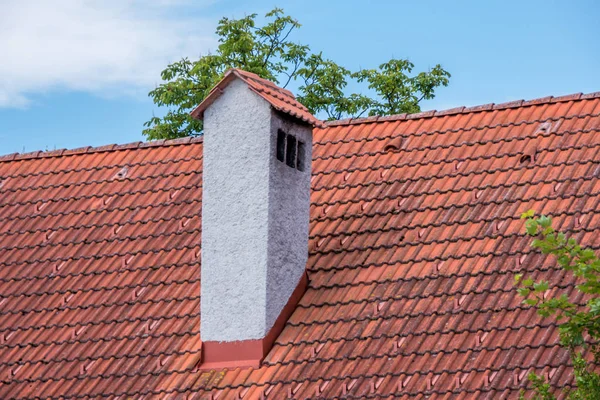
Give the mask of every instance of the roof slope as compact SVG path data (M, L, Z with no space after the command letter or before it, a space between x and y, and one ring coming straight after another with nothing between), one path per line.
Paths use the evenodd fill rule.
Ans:
M572 233L580 242L598 249L600 186L600 98L597 94L450 110L445 112L331 123L315 132L308 273L311 284L260 370L196 371L199 358L200 228L202 143L198 139L14 156L0 159L0 398L95 398L139 397L238 398L378 398L515 398L530 371L548 374L554 388L571 382L567 355L558 345L554 322L539 319L533 310L522 306L512 284L515 272L528 272L572 292L573 285L556 266L530 249L518 215L531 208L554 216L557 226Z

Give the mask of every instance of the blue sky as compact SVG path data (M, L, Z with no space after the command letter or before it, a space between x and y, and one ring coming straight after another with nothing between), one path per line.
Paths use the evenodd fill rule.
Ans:
M142 123L159 111L146 95L160 80L159 72L166 64L184 56L195 57L215 47L214 29L220 16L236 17L255 12L263 14L274 6L282 7L304 25L293 38L310 45L313 50L322 50L326 56L351 69L374 67L392 57L409 58L420 71L439 63L452 74L450 87L440 89L436 98L421 105L426 110L574 93L600 91L600 3L593 0L567 1L405 1L305 0L301 1L173 0L54 0L0 1L0 132L0 154L16 152L142 141Z

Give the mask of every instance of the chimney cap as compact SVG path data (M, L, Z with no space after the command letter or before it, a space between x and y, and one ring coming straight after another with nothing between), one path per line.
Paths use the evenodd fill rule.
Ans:
M248 85L248 88L256 93L264 99L275 109L289 115L294 118L313 126L320 127L324 124L312 115L305 106L298 102L289 90L279 87L272 82L262 78L255 74L235 68L232 68L227 71L221 81L214 87L206 98L191 112L191 116L196 119L203 119L204 111L221 95L223 91L232 80L236 78L240 79Z

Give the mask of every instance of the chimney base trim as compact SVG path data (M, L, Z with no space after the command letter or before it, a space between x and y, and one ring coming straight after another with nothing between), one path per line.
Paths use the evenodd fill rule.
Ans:
M296 288L271 329L263 339L259 339L228 342L207 341L202 343L202 362L200 366L200 370L214 370L228 368L259 368L262 361L268 353L305 292L308 284L308 278L306 272L304 272Z

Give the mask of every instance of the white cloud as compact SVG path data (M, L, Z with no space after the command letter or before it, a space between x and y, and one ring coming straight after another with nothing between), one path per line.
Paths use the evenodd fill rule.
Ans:
M0 0L0 107L26 107L30 102L30 95L59 89L91 92L102 96L141 93L145 94L160 81L160 71L169 63L177 60L184 56L195 57L215 46L214 31L215 21L190 15L197 14L199 5L205 6L212 1L170 0Z

